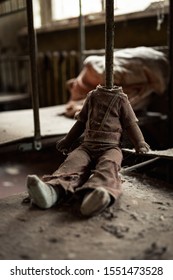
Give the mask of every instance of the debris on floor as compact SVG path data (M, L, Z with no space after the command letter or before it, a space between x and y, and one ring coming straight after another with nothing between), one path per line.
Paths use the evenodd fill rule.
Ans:
M82 217L79 212L79 203L76 199L68 201L63 205L58 205L48 210L40 210L35 206L28 203L22 203L23 199L27 196L25 192L1 199L0 208L1 213L0 230L0 259L66 259L142 259L173 259L173 197L173 191L170 185L158 180L149 178L143 175L132 174L130 175L123 175L123 194L118 202L100 215L87 219Z

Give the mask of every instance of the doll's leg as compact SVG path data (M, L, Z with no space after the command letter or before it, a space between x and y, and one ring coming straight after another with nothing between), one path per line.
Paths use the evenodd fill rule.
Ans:
M51 207L59 200L63 197L69 192L74 193L76 187L80 186L86 179L89 173L90 158L87 152L80 148L77 149L70 153L66 159L56 171L51 175L43 176L42 181L35 175L29 175L27 178L27 186L28 192L34 203L41 208L45 209Z
M95 189L86 194L82 202L80 209L81 214L85 216L91 216L96 215L100 213L107 208L111 201L111 198L107 190L106 189L102 187L99 187Z
M52 187L52 186L45 183L41 180L35 175L28 175L27 180L27 187L29 195L33 202L39 207L43 209L46 209L52 207L57 201L59 197L58 187L56 190Z
M122 152L118 149L109 149L102 154L99 158L94 170L88 181L85 183L81 189L85 189L84 188L92 190L89 194L85 196L81 206L81 213L87 216L91 216L103 211L106 207L113 203L120 195L122 191L121 190L121 181L118 172L119 171L122 159ZM95 204L94 202L95 199Z
M89 176L90 166L91 160L89 155L85 150L80 147L77 148L70 153L66 159L60 166L52 175L48 175L44 176L44 182L45 182L54 186L61 185L65 192L69 192L74 193L76 188L81 186L86 180Z

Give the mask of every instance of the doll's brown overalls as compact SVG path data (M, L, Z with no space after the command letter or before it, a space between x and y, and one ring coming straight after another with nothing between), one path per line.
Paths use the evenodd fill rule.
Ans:
M122 160L122 153L120 147L120 142L122 131L135 122L137 122L137 119L127 97L123 92L121 87L114 87L113 89L109 89L99 86L88 94L85 104L78 115L77 120L85 123L86 127L84 133L84 141L79 147L72 151L58 169L52 175L44 176L44 181L54 186L58 186L61 185L65 190L73 193L80 190L87 189L94 189L98 187L104 187L110 194L113 201L118 198L121 193L121 181L118 173L120 169Z

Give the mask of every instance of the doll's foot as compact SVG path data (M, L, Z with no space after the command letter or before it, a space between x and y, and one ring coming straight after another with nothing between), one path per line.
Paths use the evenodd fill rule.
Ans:
M57 193L52 186L49 185L40 180L36 175L28 175L27 178L27 186L28 192L30 196L34 203L35 204L39 207L43 209L46 209L52 207L56 202L58 198L58 194Z
M109 194L104 188L101 187L94 190L90 193L85 196L80 209L82 215L87 216L93 216L98 214L105 210L108 205L110 204L111 200L111 198Z

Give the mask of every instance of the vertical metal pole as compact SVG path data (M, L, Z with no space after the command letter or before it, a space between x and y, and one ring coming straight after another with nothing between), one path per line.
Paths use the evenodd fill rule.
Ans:
M39 110L39 106L38 87L38 81L37 62L37 51L36 36L34 28L33 15L33 4L32 0L26 0L27 8L27 13L28 29L29 49L30 54L31 78L31 85L32 101L34 120L34 147L37 151L41 149L41 140L40 129Z
M82 69L83 65L83 59L84 57L83 52L85 49L85 33L84 18L82 14L82 0L79 0L79 27L80 33L79 37L80 37L79 43L80 53L80 59L79 64L80 70Z
M106 0L106 10L105 29L105 71L105 85L108 89L113 87L113 61L114 43L114 0Z
M168 33L169 39L169 57L170 71L170 75L169 92L169 146L172 147L173 143L173 0L169 0L169 28Z
M171 149L173 145L173 16L172 18L173 12L173 0L169 0L169 5L168 24L168 46L169 54L168 52L169 60L170 78L169 82L168 93L168 134L167 136L169 140L168 139L168 144ZM171 161L170 161L167 168L167 179L169 183L172 183L173 181L172 168L173 166Z

